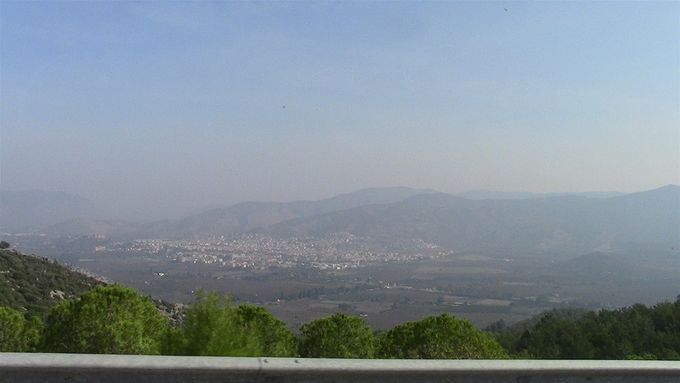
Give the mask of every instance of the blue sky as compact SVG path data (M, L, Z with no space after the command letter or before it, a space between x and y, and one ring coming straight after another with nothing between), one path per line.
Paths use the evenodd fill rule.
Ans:
M640 190L680 182L680 2L541 3L389 2L191 2L65 2L0 2L0 187L10 189L49 189L76 193L128 212L149 213L247 200L282 200L319 198L364 187L398 185L433 188L448 192L482 189L535 191Z

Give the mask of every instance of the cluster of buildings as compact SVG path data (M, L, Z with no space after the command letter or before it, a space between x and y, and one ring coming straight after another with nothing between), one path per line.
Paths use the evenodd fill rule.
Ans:
M449 253L427 242L415 242L399 250L389 249L376 245L366 238L360 238L350 234L335 235L325 238L278 238L262 235L247 234L231 238L188 239L180 240L158 239L142 239L129 242L110 243L105 247L98 247L97 252L133 253L142 255L163 257L173 262L199 264L207 264L230 268L265 270L270 268L309 267L324 270L340 270L387 262L407 262L440 257Z

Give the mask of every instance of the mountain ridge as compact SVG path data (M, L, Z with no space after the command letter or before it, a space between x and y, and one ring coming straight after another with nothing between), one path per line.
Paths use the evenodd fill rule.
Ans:
M221 235L247 232L251 230L302 217L306 217L368 205L392 203L414 195L432 193L436 193L430 189L416 189L404 187L389 187L387 188L372 188L362 189L328 198L314 201L302 200L287 202L264 202L256 201L242 202L228 207L213 209L175 221L168 221L156 224L156 226L145 232L149 235L157 235L165 233L171 237L205 235Z
M192 238L253 233L276 236L327 236L336 233L349 233L384 243L395 242L401 239L420 239L456 251L504 252L534 254L539 253L582 254L597 251L616 251L631 245L643 248L648 245L680 247L680 186L671 184L650 190L606 197L583 194L552 195L539 198L505 199L472 199L427 189L416 189L403 187L363 189L316 201L268 202L251 201L209 210L180 219L144 223L76 218L48 226L45 232L54 236L104 234L112 237L139 238Z
M413 236L458 251L562 252L585 253L612 247L623 247L627 243L660 243L676 246L680 241L680 187L670 186L643 192L605 198L589 198L582 196L560 196L537 199L505 200L471 200L443 193L415 196L393 204L378 206L367 206L311 217L304 217L273 225L259 231L278 236L323 236L337 231L386 239Z

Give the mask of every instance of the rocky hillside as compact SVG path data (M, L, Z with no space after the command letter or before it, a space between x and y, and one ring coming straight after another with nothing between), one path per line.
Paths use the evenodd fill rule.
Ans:
M42 315L54 304L63 299L76 296L102 282L75 271L46 258L22 254L13 250L0 250L0 306L8 306L23 311L28 311L37 315Z
M103 282L76 271L47 258L23 254L13 250L5 249L0 251L0 307L7 306L33 315L44 316L53 305L64 299L75 297L97 285ZM182 320L182 306L158 299L151 299L159 310L175 324Z

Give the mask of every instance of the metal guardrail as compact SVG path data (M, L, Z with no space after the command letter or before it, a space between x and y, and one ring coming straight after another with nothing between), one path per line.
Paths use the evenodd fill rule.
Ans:
M680 362L650 361L556 360L366 360L344 359L265 358L205 357L62 354L0 353L0 382L147 382L151 383L160 382L325 382L353 383L376 382L502 382L525 383L556 382L680 382Z

